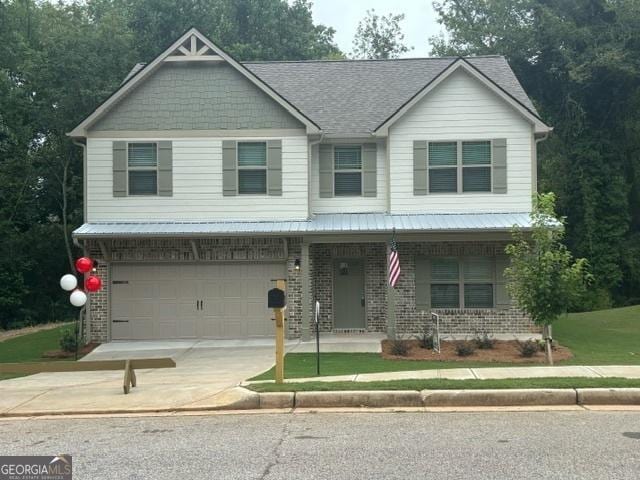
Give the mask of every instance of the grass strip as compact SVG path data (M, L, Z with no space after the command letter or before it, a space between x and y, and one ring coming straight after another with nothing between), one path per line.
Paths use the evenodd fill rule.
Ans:
M433 379L423 380L407 380L360 382L306 382L277 384L271 383L253 384L247 387L257 392L295 392L318 391L357 391L380 390L462 390L548 388L560 389L565 388L640 388L640 379L632 379L613 377L598 378L580 377L560 377L556 378L532 378L510 379L466 380Z

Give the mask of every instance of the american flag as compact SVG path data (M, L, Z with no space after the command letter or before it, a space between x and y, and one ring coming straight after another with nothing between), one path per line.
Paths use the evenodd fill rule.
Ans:
M394 232L390 245L389 262L389 266L388 270L389 274L389 285L393 288L395 288L399 278L401 271L398 252L397 251L397 244L395 238L395 234Z

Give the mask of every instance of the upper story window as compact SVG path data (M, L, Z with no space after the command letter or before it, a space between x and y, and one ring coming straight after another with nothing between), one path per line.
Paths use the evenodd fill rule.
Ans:
M490 257L433 257L431 261L430 283L431 307L436 308L494 308L494 259Z
M129 195L158 195L158 149L156 143L129 143L127 152L128 188Z
M335 146L334 151L334 192L335 196L362 196L362 146Z
M491 141L455 141L453 142L429 142L428 147L429 193L491 192Z
M267 194L267 147L266 142L238 142L237 153L238 181L238 194Z

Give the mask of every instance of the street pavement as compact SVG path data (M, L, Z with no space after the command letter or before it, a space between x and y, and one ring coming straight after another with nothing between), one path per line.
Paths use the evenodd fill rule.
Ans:
M637 479L640 475L640 412L586 411L544 411L538 412L404 413L227 414L203 415L33 419L5 419L0 421L0 455L50 455L69 452L73 457L74 478L79 479L397 479L499 479L522 478L571 479Z

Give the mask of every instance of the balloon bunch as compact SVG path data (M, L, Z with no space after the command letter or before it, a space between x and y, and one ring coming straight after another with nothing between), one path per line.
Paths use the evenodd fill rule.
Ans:
M73 306L80 307L85 306L87 299L87 294L82 290L78 288L78 281L76 275L70 274L66 274L60 278L60 286L67 291L71 291L70 298L70 302ZM91 272L94 268L95 263L90 257L82 257L76 260L75 266L77 273L84 274ZM98 292L102 286L102 282L99 276L93 275L88 275L84 282L84 287L87 292Z

